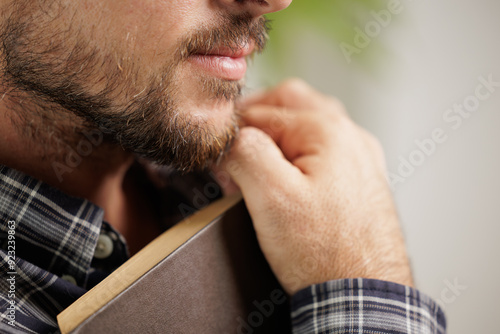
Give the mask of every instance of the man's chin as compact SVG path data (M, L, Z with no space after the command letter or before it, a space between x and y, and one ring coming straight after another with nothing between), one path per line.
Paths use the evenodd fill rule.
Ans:
M197 124L200 126L207 126L216 130L225 128L235 120L239 118L238 112L235 108L235 98L227 99L223 97L214 97L208 98L204 96L203 98L193 99L189 99L184 103L179 103L179 109L187 119L190 119L193 124Z
M215 134L221 134L226 132L228 128L239 124L239 114L235 111L233 102L222 102L214 105L211 105L199 107L190 115L193 123L205 129L210 133Z

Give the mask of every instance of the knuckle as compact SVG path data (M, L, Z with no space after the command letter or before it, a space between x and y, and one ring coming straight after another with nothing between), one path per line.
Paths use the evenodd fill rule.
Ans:
M346 107L345 106L342 101L341 102L338 98L331 96L326 96L326 100L330 110L334 111L335 113L340 114L346 117L347 117Z
M372 147L380 148L381 149L382 147L378 138L373 135L373 134L368 131L364 130L365 136Z
M329 112L331 113L326 113L326 120L328 120L330 124L336 127L336 128L343 129L343 128L347 129L351 127L352 127L352 121L348 118L346 114L337 112Z
M241 128L239 132L239 137L242 142L247 142L256 140L260 139L263 135L262 131L257 128L251 126L248 126Z
M247 150L252 149L257 149L261 146L266 144L272 139L262 131L256 128L252 127L245 127L240 130L239 137L239 144L242 148Z
M284 81L278 86L278 90L289 93L303 94L304 92L305 91L309 91L311 88L306 82L301 79L297 78L289 78Z
M373 152L378 156L382 158L385 156L384 150L382 145L378 138L376 137L371 133L365 130L363 130L367 142L372 152Z

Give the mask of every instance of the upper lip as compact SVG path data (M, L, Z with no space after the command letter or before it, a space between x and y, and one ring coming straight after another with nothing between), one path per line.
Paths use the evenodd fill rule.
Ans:
M218 46L206 51L196 52L196 55L213 56L229 57L234 58L239 58L248 56L253 53L254 49L254 43L249 42L244 45L235 47L223 46Z

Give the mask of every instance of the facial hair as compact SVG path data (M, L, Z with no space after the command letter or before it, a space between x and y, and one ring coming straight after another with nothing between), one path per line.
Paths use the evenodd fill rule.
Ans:
M138 78L145 65L133 60L124 68L116 67L116 59L111 50L96 46L77 30L71 31L73 45L68 45L67 32L47 30L34 22L47 22L44 11L30 8L29 2L24 2L24 7L20 4L0 30L2 45L1 73L3 85L10 88L5 93L11 101L15 101L19 118L27 122L37 119L48 124L57 119L60 125L54 134L70 145L71 139L68 133L73 134L98 129L106 134L106 140L159 164L168 165L185 172L207 167L222 156L230 147L238 131L238 116L235 112L222 128L193 117L182 110L178 97L183 88L178 69L191 55L207 53L217 47L238 49L248 43L254 42L257 51L263 50L266 41L268 25L265 19L254 20L250 15L230 16L221 17L216 27L201 27L178 40L175 54L164 64L159 72L151 75L142 83ZM216 101L234 101L241 93L242 83L199 75L201 92L208 99ZM40 141L49 146L52 141ZM73 124L73 129L68 129L68 124ZM139 93L137 87L145 87Z

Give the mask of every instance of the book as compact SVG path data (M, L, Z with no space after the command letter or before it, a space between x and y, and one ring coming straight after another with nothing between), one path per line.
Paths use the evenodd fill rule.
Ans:
M213 333L219 334L240 333L291 333L289 303L286 294L275 277L259 247L250 217L240 194L220 199L197 212L163 233L92 289L58 315L57 319L62 334L129 333Z

